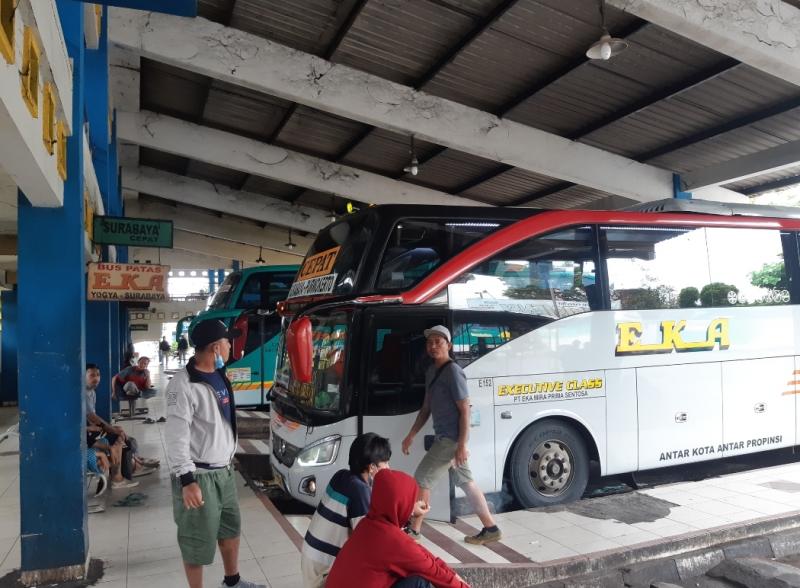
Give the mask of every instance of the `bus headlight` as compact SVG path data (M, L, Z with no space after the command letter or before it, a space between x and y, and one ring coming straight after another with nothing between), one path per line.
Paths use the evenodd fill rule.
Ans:
M336 461L341 441L341 436L333 435L322 439L305 448L297 457L297 463L302 466L321 466L328 465Z

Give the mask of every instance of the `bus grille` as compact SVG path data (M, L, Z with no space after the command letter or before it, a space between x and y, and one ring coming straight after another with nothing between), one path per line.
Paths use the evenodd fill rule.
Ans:
M279 462L287 467L291 467L293 464L296 457L300 450L300 448L292 445L273 433L272 438L272 453Z

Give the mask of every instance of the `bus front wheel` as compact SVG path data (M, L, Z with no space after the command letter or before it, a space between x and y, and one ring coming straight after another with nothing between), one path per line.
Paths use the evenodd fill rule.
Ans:
M513 493L520 504L527 508L565 503L580 499L587 485L589 476L589 456L582 436L578 430L570 424L556 420L542 420L529 427L523 434L516 445L511 458L510 470Z

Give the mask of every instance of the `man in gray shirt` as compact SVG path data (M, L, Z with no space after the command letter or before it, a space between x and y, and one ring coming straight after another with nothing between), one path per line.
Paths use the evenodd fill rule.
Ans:
M475 483L468 465L468 453L467 446L470 423L470 407L466 377L462 369L449 357L452 346L450 332L445 326L438 325L424 331L427 352L434 362L426 374L426 392L422 407L409 433L402 443L402 451L407 455L415 437L432 414L435 437L435 441L417 467L415 477L420 489L419 500L429 504L431 489L439 478L452 467L456 475L456 484L462 488L484 527L477 535L465 537L465 541L472 544L483 544L500 540L502 535L489 511L486 499ZM407 532L415 538L419 537L423 517L414 518Z

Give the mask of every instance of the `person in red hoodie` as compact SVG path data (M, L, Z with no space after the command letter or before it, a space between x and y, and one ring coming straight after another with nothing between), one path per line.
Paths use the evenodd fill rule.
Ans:
M400 471L385 469L379 471L375 477L369 511L365 518L360 522L337 556L327 580L326 588L350 588L356 584L361 588L422 588L430 585L436 588L470 588L443 560L434 556L402 530L414 510L418 492L417 484L414 478Z

